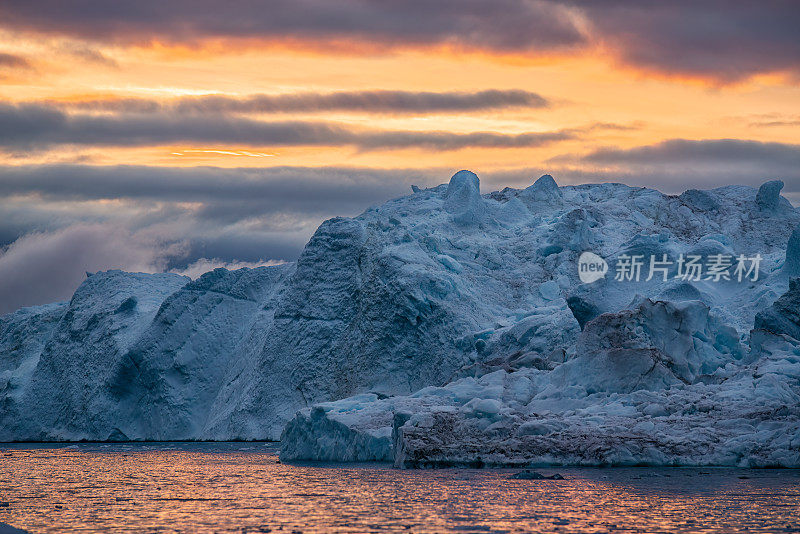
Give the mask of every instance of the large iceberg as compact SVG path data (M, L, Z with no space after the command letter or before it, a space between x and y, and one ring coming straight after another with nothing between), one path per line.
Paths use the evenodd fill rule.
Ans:
M387 202L353 218L335 218L322 223L296 263L233 271L217 269L194 281L175 275L110 272L90 275L69 303L24 309L0 318L0 440L155 439L280 439L283 459L394 461L398 466L553 463L638 464L800 465L798 313L799 213L780 195L781 181L769 182L759 189L735 185L673 196L620 184L593 184L559 187L549 174L522 190L508 188L482 196L477 175L461 170L446 184ZM640 280L615 279L615 269L632 258L722 257L760 259L759 272L715 279L681 277L676 262L653 274L645 260ZM582 282L577 262L587 251L610 269L591 282Z

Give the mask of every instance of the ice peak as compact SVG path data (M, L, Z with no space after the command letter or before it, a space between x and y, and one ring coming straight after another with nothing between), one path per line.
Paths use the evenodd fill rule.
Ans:
M449 199L455 196L462 196L466 194L471 196L474 194L479 194L480 188L480 184L478 176L473 172L466 170L460 170L452 176L449 182L448 187L443 198Z
M560 202L562 198L562 194L552 175L546 174L538 178L535 182L520 193L521 198L530 202L534 202L555 203Z
M780 192L784 186L784 182L780 180L767 181L759 187L756 197L756 202L760 210L773 211L778 208L780 201Z
M552 175L548 174L544 174L537 179L530 187L539 190L558 191L558 186Z
M474 223L480 220L485 210L483 200L480 195L480 184L477 175L470 171L466 170L461 170L452 176L443 197L444 199L444 209L449 212L455 214L455 221L464 224Z
M754 323L755 329L765 330L773 334L790 336L797 340L800 340L800 325L798 322L797 310L800 303L800 278L790 278L788 291L780 297L769 307L761 311L756 315Z

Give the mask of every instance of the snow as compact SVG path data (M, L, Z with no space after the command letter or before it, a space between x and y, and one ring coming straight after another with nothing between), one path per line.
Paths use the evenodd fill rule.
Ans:
M333 218L321 224L296 263L232 271L216 269L193 281L181 276L112 272L90 275L69 303L21 310L0 320L0 439L282 439L282 458L288 460L391 461L402 467L434 465L533 465L539 463L691 465L800 465L798 282L789 281L797 272L799 213L779 194L782 184L769 182L759 189L736 185L673 196L620 184L592 184L561 187L547 174L522 191L509 188L482 195L477 175L461 170L448 183L387 202L353 218ZM727 254L763 257L758 280L682 280L658 275L638 282L617 281L613 267L626 255L666 256ZM591 284L580 282L577 258L587 251L609 262L609 272Z

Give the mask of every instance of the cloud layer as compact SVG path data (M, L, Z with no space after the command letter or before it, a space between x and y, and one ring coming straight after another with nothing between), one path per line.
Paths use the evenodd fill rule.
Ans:
M176 41L191 42L209 38L247 38L328 41L350 39L381 46L440 45L507 50L526 48L555 48L574 45L583 41L583 37L571 19L570 11L557 3L537 0L499 0L489 3L479 0L444 0L436 2L408 1L353 0L332 3L324 0L276 0L266 4L241 0L232 0L223 4L210 0L173 0L169 2L144 1L119 3L96 0L82 0L66 3L56 0L34 0L0 4L0 16L8 26L51 33L63 33L84 38L116 42Z
M760 73L780 71L800 72L800 41L795 37L800 23L800 7L792 0L723 0L651 2L631 2L627 0L446 0L437 2L360 0L333 3L322 0L278 0L265 5L244 0L232 0L223 4L209 0L159 2L152 0L133 2L33 0L0 4L0 20L10 29L71 36L86 40L120 44L160 42L194 43L217 39L240 39L281 42L295 46L351 52L412 47L439 47L534 56L557 51L583 51L601 47L629 65L670 74L680 74L731 82Z
M768 180L781 179L786 183L782 194L796 203L800 202L800 145L735 139L718 139L700 140L672 139L650 145L628 148L605 147L581 155L567 154L550 159L553 168L559 169L559 175L573 183L605 181L615 181L655 188L667 193L678 193L691 188L710 188L733 184L749 185L755 187Z
M172 202L256 203L265 213L282 209L305 214L350 213L407 191L412 183L425 184L437 179L446 181L447 175L434 176L432 171L405 169L382 170L361 168L309 167L232 168L204 167L181 168L173 167L132 166L45 165L41 166L0 166L0 197L31 195L50 200L79 200L124 199Z
M0 313L7 313L23 306L66 300L85 277L86 271L92 271L119 268L136 272L159 272L165 268L169 256L177 252L174 248L133 233L126 229L107 224L78 224L48 233L32 233L18 239L0 255Z
M291 146L351 146L363 151L414 148L430 150L454 150L472 147L533 147L573 138L576 130L511 134L492 132L458 133L443 131L384 130L357 128L341 123L321 121L262 121L243 117L218 114L188 115L182 114L147 113L100 115L82 113L74 114L66 113L52 106L37 104L0 104L0 146L12 150L40 150L59 145L80 145L129 147L166 145L180 143L208 143L254 147Z
M650 165L667 164L673 165L681 163L692 164L705 163L738 165L744 163L762 165L766 168L775 168L788 169L800 167L800 145L761 142L749 140L731 139L696 140L672 139L653 145L624 149L606 148L595 151L581 158L584 161L595 163Z
M770 0L755 2L748 0L671 0L667 2L632 2L625 0L576 0L575 4L583 10L602 43L611 48L628 64L657 71L717 79L722 82L736 81L758 73L792 71L796 77L800 72L800 41L797 37L797 29L800 25L800 5L792 0Z
M8 68L6 67L26 69L31 68L29 61L25 58L21 56L13 54L5 53L0 52L0 68Z
M344 91L328 93L307 92L276 95L260 94L237 98L219 95L186 97L169 101L134 98L54 102L48 104L86 110L137 113L152 113L156 112L217 114L234 113L274 113L348 111L371 113L414 114L469 111L518 107L541 108L550 105L545 98L535 93L521 90L487 90L472 92L421 92L380 90L376 91Z

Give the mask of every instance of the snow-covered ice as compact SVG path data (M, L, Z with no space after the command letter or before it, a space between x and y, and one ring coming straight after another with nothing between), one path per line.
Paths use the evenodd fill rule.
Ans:
M482 195L477 175L461 170L446 184L390 201L353 218L335 218L322 223L296 263L232 271L217 269L194 281L178 276L112 272L90 275L70 302L21 310L0 319L0 439L282 439L283 459L394 461L398 466L555 463L640 464L800 465L800 375L800 284L791 280L800 274L800 214L780 194L782 182L768 182L758 189L738 185L673 195L616 183L559 187L549 174L522 190L508 188ZM676 279L676 265L649 278L645 263L640 282L615 280L614 266L637 254L647 258L694 256L762 257L757 280ZM588 251L606 260L612 269L595 283L580 283L577 257Z
M9 384L0 394L7 409L0 413L0 440L48 440L113 439L120 435L120 427L126 423L120 419L114 386L119 367L124 362L127 352L151 322L163 300L186 284L187 278L171 274L149 274L109 271L88 276L67 305L58 307L45 306L18 311L10 317L26 312L36 319L26 321L22 328L31 329L30 336L42 335L41 350L34 354L23 354L25 365L35 366L28 379L9 391ZM12 378L22 379L24 373L19 369L12 371ZM16 352L13 347L9 354L3 353L4 360ZM47 330L36 328L38 323L47 325Z
M384 397L363 394L303 410L284 429L283 459L389 460L400 466L463 465L599 464L800 466L800 359L796 340L800 330L800 281L786 294L797 260L798 213L779 194L781 182L769 182L758 190L734 185L710 191L691 190L676 196L614 184L555 188L547 175L522 192L508 189L482 197L480 231L463 230L463 214L452 220L462 248L473 251L473 260L492 252L504 258L496 263L482 261L481 286L499 288L498 280L517 280L502 291L484 293L478 307L496 309L494 322L457 340L473 362L461 368L447 385L422 388L411 395ZM655 277L648 282L623 283L608 276L593 284L580 284L575 265L580 251L593 251L614 263L622 254L652 256L761 254L763 261L757 281L693 280ZM468 269L476 264L463 255L456 258ZM432 235L449 234L441 226ZM462 191L463 178L452 183Z

